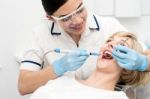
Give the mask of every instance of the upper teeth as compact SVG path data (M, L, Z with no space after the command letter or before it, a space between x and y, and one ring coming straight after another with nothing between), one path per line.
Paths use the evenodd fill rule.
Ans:
M104 53L108 54L112 54L108 51L105 51Z

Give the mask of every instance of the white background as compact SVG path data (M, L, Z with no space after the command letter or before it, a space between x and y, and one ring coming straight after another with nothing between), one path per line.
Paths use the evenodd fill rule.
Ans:
M14 56L16 51L17 51L23 46L22 44L26 39L31 32L32 28L40 23L40 18L45 15L40 0L0 0L0 99L27 99L30 97L26 96L20 96L17 89L17 81L18 79L19 67L15 60ZM132 18L118 18L120 21L129 31L136 32L139 36L144 42L149 41L150 44L149 36L150 38L150 27L149 29L150 23L150 0L141 0L141 15L140 17ZM86 0L89 2L88 4L89 9L93 10L100 15L109 16L116 16L114 15L115 9L114 4L115 0Z

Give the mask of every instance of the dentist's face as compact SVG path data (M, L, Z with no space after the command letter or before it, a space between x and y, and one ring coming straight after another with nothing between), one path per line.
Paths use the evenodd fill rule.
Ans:
M87 12L83 4L83 1L81 0L68 0L65 4L60 7L53 15L54 16L53 18L64 30L66 32L71 35L78 35L78 36L82 34L84 31L86 27Z
M97 67L99 70L103 70L109 72L116 72L120 73L122 69L121 69L120 65L119 67L115 59L114 60L111 54L112 51L114 46L119 44L123 46L126 46L131 47L132 43L131 39L130 39L127 37L114 36L114 37L108 39L107 41L101 49L101 51L100 49L101 54L98 59L97 63Z

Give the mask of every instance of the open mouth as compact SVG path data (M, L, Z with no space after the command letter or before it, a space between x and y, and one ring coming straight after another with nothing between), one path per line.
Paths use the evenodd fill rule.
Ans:
M103 52L102 58L107 59L113 59L113 58L110 51L107 50Z

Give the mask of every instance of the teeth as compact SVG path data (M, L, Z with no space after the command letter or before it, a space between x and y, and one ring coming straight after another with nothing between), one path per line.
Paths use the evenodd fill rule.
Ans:
M112 54L108 51L105 51L104 54L110 54L110 55Z
M106 50L103 54L103 58L108 59L112 59L111 52L107 51Z

